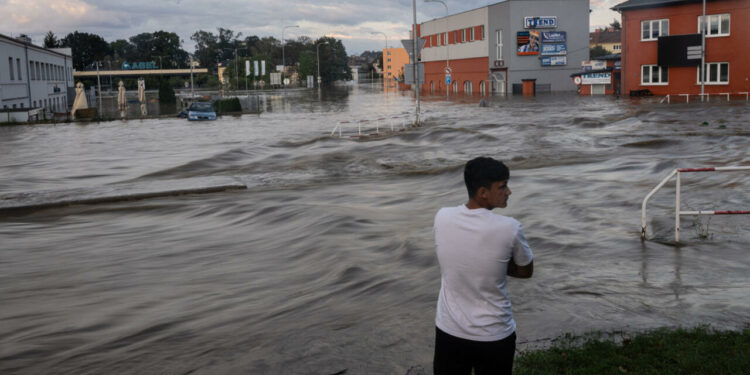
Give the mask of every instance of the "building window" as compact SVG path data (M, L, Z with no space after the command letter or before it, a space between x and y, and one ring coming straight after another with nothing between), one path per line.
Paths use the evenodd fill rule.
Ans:
M470 42L474 41L475 37L474 39L474 29L473 27L469 29L469 40Z
M37 81L42 79L41 75L41 71L40 64L39 62L35 62L36 72Z
M486 37L485 33L485 29L484 25L481 25L481 38L483 41Z
M32 80L36 80L35 70L34 67L34 63L33 61L29 61L29 71L30 79Z
M465 81L464 84L464 92L468 94L471 94L472 92L472 85L471 81Z
M12 57L9 57L8 60L8 67L11 81L15 79L14 77L13 64Z
M453 87L454 93L458 93L459 91L458 86L458 82L457 80L453 82Z
M503 47L502 40L502 30L496 30L496 60L501 60L503 59L502 48Z
M20 58L17 58L16 60L17 66L18 80L22 80L22 75L21 62Z
M641 41L646 41L657 40L659 36L665 36L669 35L669 19L662 19L660 20L647 20L641 22L641 26L642 34Z
M642 85L664 85L668 84L668 67L661 67L657 65L642 65L641 82Z
M698 30L699 34L702 30L705 30L707 36L711 37L718 36L730 36L730 14L719 14L717 15L707 15L708 24L708 28L706 28L703 21L702 16L698 16Z
M613 45L613 50L615 51L619 51L621 48L621 46L619 45Z
M466 40L466 30L464 29L460 30L462 31L461 38L461 42L465 42Z
M479 90L481 95L485 95L486 94L486 90L485 81L480 81Z
M707 70L706 68L705 84L729 84L729 62L722 62L720 63L706 63ZM700 84L701 82L701 70L699 65L697 72L697 83Z

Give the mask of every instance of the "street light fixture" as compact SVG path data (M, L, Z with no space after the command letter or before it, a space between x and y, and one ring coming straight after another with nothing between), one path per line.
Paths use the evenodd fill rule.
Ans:
M299 26L297 25L290 25L288 26L284 26L282 30L282 70L281 74L282 82L282 86L285 88L286 85L284 79L284 73L286 65L285 64L285 52L284 48L285 46L284 33L287 28L299 28Z
M319 89L322 81L320 74L320 69L319 52L319 48L321 44L329 44L327 40L318 43L316 43L316 47L317 67L317 81Z
M450 72L449 51L449 37L448 32L449 34L448 19L449 13L447 5L443 0L424 0L425 3L434 2L438 2L442 4L445 8L446 14L446 41L445 39L446 45L446 67L445 72L447 76ZM446 100L449 100L450 85L446 82Z
M386 34L384 32L374 31L375 32L371 32L371 34L381 34L384 36L385 40L385 51L389 50L388 49L388 38ZM386 61L385 60L386 58L384 53L382 57L383 63L383 69L384 71ZM386 83L384 78L383 82Z

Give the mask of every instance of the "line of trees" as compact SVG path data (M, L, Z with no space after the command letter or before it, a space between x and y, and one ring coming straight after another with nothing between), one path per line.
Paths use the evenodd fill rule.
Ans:
M88 70L95 69L95 63L99 62L104 69L119 69L124 62L155 62L159 68L169 69L188 68L190 63L190 54L182 48L183 42L176 33L164 31L138 34L127 39L119 39L108 43L100 35L75 31L60 39L51 31L44 37L44 47L49 48L69 47L73 51L73 65L76 70ZM245 60L266 60L266 79L275 66L282 64L282 42L273 37L248 36L243 38L242 33L219 27L216 33L203 30L196 31L190 38L196 45L193 57L204 68L215 74L219 63L227 64L231 87L239 87L234 74L234 66L237 65L241 80L244 84ZM308 75L317 75L317 64L316 47L319 43L321 80L326 84L339 80L351 80L351 73L347 66L347 54L341 41L334 38L325 37L314 40L305 36L284 41L284 59L287 66L296 66L301 77ZM256 78L252 74L248 79L252 81Z

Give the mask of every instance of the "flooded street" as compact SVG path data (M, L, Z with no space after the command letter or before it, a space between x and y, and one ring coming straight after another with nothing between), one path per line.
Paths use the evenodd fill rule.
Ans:
M650 100L579 97L575 94L491 99L489 108L478 108L479 97L458 97L447 103L441 94L422 101L424 127L358 140L356 121L386 119L364 123L363 133L394 126L413 120L413 99L404 93L385 93L378 86L362 85L325 91L289 90L285 96L264 94L262 115L225 116L214 122L197 123L175 118L68 124L0 127L0 207L15 207L0 212L0 373L337 374L402 374L415 365L431 372L435 309L440 282L431 222L438 208L466 202L462 165L474 156L487 155L506 161L511 171L509 208L495 211L521 220L535 257L535 274L531 280L510 279L509 285L521 348L540 345L561 334L709 324L721 328L738 328L750 321L750 216L682 217L681 247L674 247L674 181L669 183L648 203L649 241L639 241L642 198L676 167L750 166L750 104L742 101L666 105ZM682 210L750 210L750 173L731 172L682 175ZM328 136L343 120L342 138ZM123 199L147 191L149 199ZM176 194L184 186L192 187L189 194ZM222 188L234 184L247 188Z

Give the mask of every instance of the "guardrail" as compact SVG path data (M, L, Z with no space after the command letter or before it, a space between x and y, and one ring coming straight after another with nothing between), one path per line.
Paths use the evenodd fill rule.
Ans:
M706 101L710 102L710 95L719 96L725 96L727 101L730 101L730 96L734 95L737 96L745 96L745 101L750 101L750 92L739 92L737 93L717 93L709 94L711 93L697 94L668 94L659 102L662 103L665 101L669 104L671 101L671 96L685 97L686 103L690 103L690 96L694 96L699 97L701 102Z
M676 175L675 223L675 243L679 242L680 224L680 215L725 215L750 214L750 210L736 210L714 211L680 211L680 174L688 172L724 172L750 170L750 166L730 166L728 167L685 168L679 168L674 170L655 187L644 199L642 205L642 223L641 240L645 240L646 234L646 208L648 200L674 176Z
M342 121L338 122L331 132L330 136L334 136L338 130L338 136L342 138L343 128L345 126L349 126L349 124L357 124L357 135L350 135L350 137L355 138L372 135L379 135L380 133L381 125L385 125L389 126L391 132L395 132L398 127L404 130L407 128L407 119L409 114L385 117L381 117L374 119L369 119L346 121ZM375 123L375 133L369 133L366 128L363 136L363 125L366 126L370 125L371 123Z

